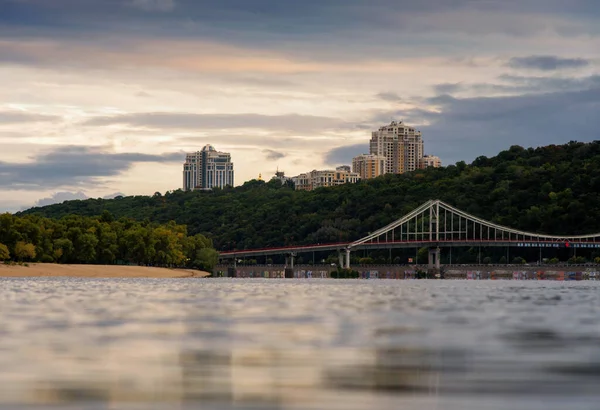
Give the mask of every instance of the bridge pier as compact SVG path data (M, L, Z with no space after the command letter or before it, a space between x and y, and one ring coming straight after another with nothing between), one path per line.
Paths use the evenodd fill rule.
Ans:
M345 257L342 251L338 251L339 267L342 268L345 266Z
M346 250L346 262L345 267L346 269L350 269L350 261L351 251L348 247Z
M439 247L435 247L437 248L429 248L429 255L428 265L429 269L440 269L440 260L441 252Z
M285 265L287 269L288 265L291 269L294 269L294 263L295 253L292 253L287 256L286 257Z

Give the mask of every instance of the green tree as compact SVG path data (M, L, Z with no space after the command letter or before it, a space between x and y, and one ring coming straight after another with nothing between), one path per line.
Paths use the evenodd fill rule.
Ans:
M427 264L429 259L429 250L427 247L423 247L418 250L416 263L419 264Z
M0 244L0 261L4 261L9 259L10 258L10 254L9 250L7 246L1 243Z
M59 238L54 241L54 256L53 254L55 260L61 263L66 263L71 260L71 257L74 251L74 247L72 241L67 238Z
M35 246L33 244L20 241L16 243L14 252L17 259L21 261L34 259L36 256Z
M199 250L196 256L194 263L198 268L203 269L207 271L212 271L214 267L218 262L219 254L215 249L209 248L204 248Z

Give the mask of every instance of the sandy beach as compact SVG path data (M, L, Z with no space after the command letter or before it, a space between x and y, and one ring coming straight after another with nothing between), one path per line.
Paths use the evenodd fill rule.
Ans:
M187 269L173 269L153 267L137 266L95 265L65 265L53 264L33 263L28 266L12 266L0 264L0 277L78 277L101 278L184 278L205 277L211 274L210 273L197 270Z

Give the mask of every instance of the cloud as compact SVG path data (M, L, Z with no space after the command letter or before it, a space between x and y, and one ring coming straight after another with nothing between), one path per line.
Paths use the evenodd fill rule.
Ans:
M113 199L120 196L127 196L124 193L120 192L114 192L116 193L109 194L102 197L104 199Z
M558 91L569 91L586 90L591 88L600 87L600 75L595 75L583 77L555 77L518 76L512 75L504 74L497 77L500 82L480 83L469 83L465 82L457 83L445 83L433 85L433 89L438 96L436 99L443 98L442 96L453 95L459 93L467 93L491 97L503 94L521 95L538 93L548 93Z
M12 189L31 190L51 189L61 187L88 187L100 184L102 178L116 176L130 169L135 163L154 162L160 163L183 162L185 154L179 153L168 153L160 155L153 155L137 153L113 153L102 147L63 146L37 156L27 163L13 163L0 161L0 188Z
M18 111L0 111L0 125L3 124L31 123L34 122L52 122L57 121L61 119L60 117L47 115L36 114Z
M84 200L89 198L82 190L77 192L57 192L53 194L49 197L40 199L35 203L34 207L40 207L60 203L71 200Z
M441 84L436 84L434 87L434 91L438 94L452 94L463 89L464 85L461 83L443 83Z
M335 62L359 69L367 61L399 61L428 52L456 57L458 50L470 55L474 50L488 52L489 34L509 35L510 39L501 39L502 43L538 36L566 35L573 36L579 34L591 36L599 32L594 17L600 14L597 6L586 0L571 0L568 6L557 1L534 0L522 1L427 0L416 2L412 0L377 0L367 5L363 0L307 0L300 2L283 2L279 0L177 0L123 0L119 1L81 0L28 0L8 2L8 12L0 13L0 38L58 40L59 47L42 47L33 53L21 44L11 50L0 49L0 59L32 64L50 60L55 64L67 65L83 61L93 69L104 62L106 68L122 60L127 68L142 62L148 67L151 57L139 51L163 40L155 64L202 67L224 61L218 67L219 71L235 70L243 60L233 53L226 53L215 59L195 45L173 57L178 42L194 40L251 50L262 65L265 50L273 51L280 60L270 61L271 66L277 63L279 71L295 72L299 69L310 71L318 68L290 63L301 61L322 61ZM70 56L72 48L81 54L80 59ZM249 72L248 65L243 65L241 72ZM1 10L8 0L0 0ZM249 67L259 66L255 60Z
M590 141L598 139L598 129L600 129L600 118L597 114L600 109L600 84L595 87L582 90L559 91L547 93L492 97L457 98L446 95L438 96L427 100L436 110L401 110L380 112L373 116L373 121L379 121L383 118L404 118L408 124L421 124L426 153L438 155L447 163L473 159L480 155L492 155L513 145L519 145L527 147L566 143L571 140Z
M325 153L324 158L325 163L332 166L339 165L348 165L352 163L352 158L358 155L370 152L368 143L362 143L364 144L359 144L335 148Z
M381 92L376 95L376 97L382 100L387 101L394 102L401 101L402 99L397 93L391 92Z
M282 115L240 114L202 114L180 113L162 113L142 113L97 117L86 121L84 125L93 126L128 125L126 126L160 129L216 129L220 130L229 129L262 129L279 130L291 132L307 132L328 129L336 129L344 126L343 122L339 119L327 117L294 114Z
M275 161L283 158L286 157L286 154L272 150L268 149L264 149L266 150L263 150L263 155L264 153L266 159L271 161Z
M541 91L571 91L591 89L593 88L600 87L600 75L595 75L583 77L535 77L525 76L501 75L498 79L508 82L517 86L523 91L530 91L534 90Z
M508 62L508 66L515 68L534 69L544 71L554 71L563 69L580 68L588 66L591 61L580 58L564 58L553 56L528 56L526 57L514 57Z
M146 11L172 11L175 7L175 0L133 0L132 5Z
M82 191L73 192L63 191L54 193L49 197L40 199L35 202L34 207L41 207L56 204L62 203L66 201L77 200L85 200L91 198ZM124 196L126 195L118 191L117 193L106 195L101 198L105 199L112 199L118 196Z

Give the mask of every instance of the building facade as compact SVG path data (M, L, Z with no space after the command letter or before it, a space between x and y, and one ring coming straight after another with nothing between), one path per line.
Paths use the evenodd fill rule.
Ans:
M375 178L386 173L386 163L387 159L383 156L370 154L363 154L353 158L352 167L352 171L358 174L361 179L368 179Z
M392 121L389 125L380 127L378 131L372 132L372 137L370 143L370 154L375 155L386 157L386 173L400 174L406 172L413 171L419 168L420 161L423 157L424 148L421 132L401 122Z
M183 191L200 190L209 190L216 187L221 188L234 185L234 171L230 153L219 152L211 145L207 145L200 151L186 154L186 160L183 166Z
M424 169L430 167L438 168L442 166L441 160L438 156L430 155L424 155L420 162L420 164L419 168Z
M310 172L301 174L291 179L295 185L295 190L302 190L311 191L314 189L321 187L328 187L346 184L347 183L355 183L360 180L360 176L356 173L348 171L348 166L337 167L335 171L329 170L314 170Z

